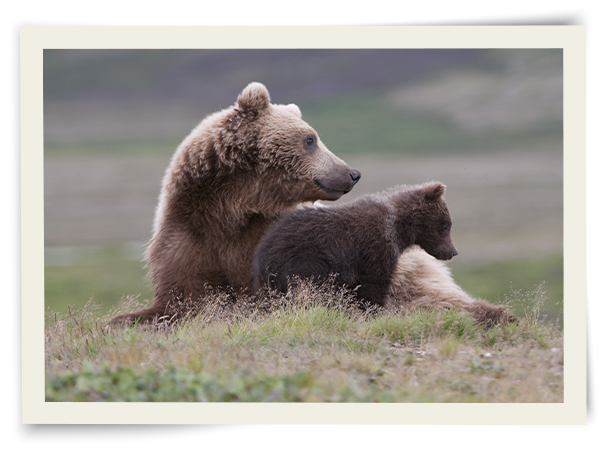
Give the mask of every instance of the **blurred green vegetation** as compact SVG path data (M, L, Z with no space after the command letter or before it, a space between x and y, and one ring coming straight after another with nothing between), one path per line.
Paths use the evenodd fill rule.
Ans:
M151 140L133 139L110 140L94 141L87 141L79 143L63 143L59 144L50 142L45 145L44 153L46 158L76 156L81 157L92 156L90 157L99 156L116 157L125 156L166 156L166 167L171 156L184 137L175 137L170 138L156 139Z
M97 303L102 304L104 313L116 305L123 296L128 295L141 294L140 299L151 299L153 295L150 285L146 283L146 273L143 262L129 260L125 260L117 247L100 248L96 256L90 256L90 262L85 264L45 266L45 306L55 312L66 312L68 306L75 307L83 307L91 298Z
M382 92L367 92L339 98L314 102L300 105L304 120L314 128L328 148L339 156L380 154L435 155L445 152L494 152L512 148L519 149L523 148L530 149L536 145L551 144L554 150L562 139L562 122L550 121L535 127L513 131L491 128L474 130L460 127L445 115L415 110L396 108L387 102ZM165 156L169 158L185 136L174 136L149 139L149 138L92 139L73 143L59 143L48 140L45 146L45 157L70 156L138 156ZM191 118L190 131L202 118Z
M554 121L541 126L513 132L494 128L474 130L464 129L455 124L445 115L414 110L396 108L386 101L387 94L371 92L347 97L327 102L318 102L302 105L303 119L316 129L323 142L334 152L342 156L349 154L380 154L432 155L444 152L495 151L507 148L529 148L538 143L554 143L562 140L562 123Z
M503 49L492 51L475 49L228 49L45 49L44 54L44 99L110 98L113 102L128 98L185 99L213 98L222 108L232 103L235 95L250 81L261 81L267 85L276 102L281 103L287 98L316 98L349 93L368 86L390 86L420 78L431 72L459 67L473 67L488 71L507 70L506 62L515 57Z
M126 260L116 247L100 248L90 263L85 264L45 267L45 306L51 310L65 313L68 307L83 307L90 298L102 305L102 312L106 313L112 308L126 295L140 294L140 300L151 299L153 295L152 288L146 282L146 273L143 262ZM506 296L517 290L528 292L544 281L548 297L543 310L549 320L556 320L560 315L563 297L563 259L561 255L516 259L474 264L456 264L453 260L451 266L455 281L465 290L473 296L497 303L505 301ZM517 315L524 315L523 306L513 306Z
M563 290L563 255L552 255L542 257L522 258L482 263L478 265L472 265L456 264L454 260L450 265L454 279L458 284L473 296L487 300L498 304L506 301L514 291L530 292L543 282L547 298L543 310L549 320L561 319L559 324L563 324L562 312L564 295ZM524 312L524 306L513 306L516 315L522 316Z

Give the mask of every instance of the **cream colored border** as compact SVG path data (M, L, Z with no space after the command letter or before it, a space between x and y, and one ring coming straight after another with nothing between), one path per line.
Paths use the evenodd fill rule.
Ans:
M151 424L515 424L586 424L586 243L585 142L586 80L585 28L580 26L459 26L437 27L420 26L356 27L25 27L21 29L22 257L22 373L22 422L35 424L126 423ZM43 304L44 295L43 216L43 150L42 59L43 49L58 48L564 48L564 182L565 358L565 402L558 404L248 404L226 403L201 404L189 403L44 403L44 327Z

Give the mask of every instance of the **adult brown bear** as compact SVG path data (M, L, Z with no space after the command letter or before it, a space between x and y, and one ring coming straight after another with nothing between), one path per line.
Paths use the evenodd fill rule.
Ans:
M254 250L266 230L282 212L304 202L320 200L336 200L351 190L360 177L360 172L352 168L328 150L311 127L301 119L300 109L295 104L283 105L271 104L268 90L261 83L251 83L240 94L235 105L208 116L184 140L177 149L165 174L156 212L153 235L146 252L150 278L155 288L154 304L148 309L115 317L110 323L148 322L165 315L172 315L171 303L177 299L200 300L206 293L208 287L231 288L238 294L252 293L252 263Z
M322 200L336 200L351 190L360 177L359 173L329 151L312 128L302 120L299 108L295 104L281 105L271 104L268 90L261 83L251 83L242 92L233 106L208 116L184 140L177 149L165 174L156 212L153 235L146 252L150 278L155 288L154 304L148 309L115 317L110 324L145 322L176 313L169 307L172 301L182 299L199 300L205 295L208 287L229 287L241 294L252 293L252 265L254 250L268 227L285 211L301 203ZM447 268L421 250L410 249L400 257L392 281L387 306L394 308L421 305L456 307L469 310L480 320L484 318L498 319L504 313L500 308L473 299L454 283Z
M418 245L413 245L405 250L398 260L392 278L388 296L385 303L385 308L394 311L411 309L420 307L430 309L452 309L465 310L474 318L477 323L489 326L502 322L517 322L516 318L504 307L491 304L481 299L476 299L460 288L452 278L450 270L445 263L438 260L424 251Z

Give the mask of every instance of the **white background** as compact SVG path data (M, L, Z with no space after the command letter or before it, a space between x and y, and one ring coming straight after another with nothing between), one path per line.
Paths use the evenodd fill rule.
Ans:
M4 353L0 354L1 374L2 449L7 450L33 450L48 449L97 451L109 448L157 450L190 448L210 450L345 450L412 449L433 450L567 450L601 450L604 440L597 427L603 427L601 385L596 384L603 379L601 347L604 329L600 325L604 312L597 284L602 268L600 257L604 251L600 237L603 222L600 186L604 145L601 135L604 73L603 69L604 19L596 2L587 0L545 1L510 0L499 2L461 0L416 2L375 0L367 4L362 3L307 0L302 2L235 0L211 3L173 0L161 3L119 0L88 2L70 0L40 1L4 2L0 20L1 66L0 101L3 147L0 151L0 166L2 249L0 256L3 311L1 333ZM135 25L423 25L546 25L587 25L587 76L588 118L587 122L588 282L588 426L582 426L122 426L21 426L20 192L19 115L19 27L26 25L76 25L80 26Z

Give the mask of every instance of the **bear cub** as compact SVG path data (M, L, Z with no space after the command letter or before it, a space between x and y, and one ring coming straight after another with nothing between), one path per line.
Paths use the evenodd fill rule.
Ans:
M387 300L390 285L399 257L405 249L415 244L437 259L448 260L458 254L453 244L450 233L452 224L450 214L444 199L445 185L439 182L431 182L417 186L399 186L384 192L364 197L354 202L334 207L308 207L288 212L268 229L255 251L253 267L254 289L258 291L269 289L285 293L288 289L288 282L293 277L308 279L319 285L333 277L333 284L354 290L356 298L375 305L384 306Z

